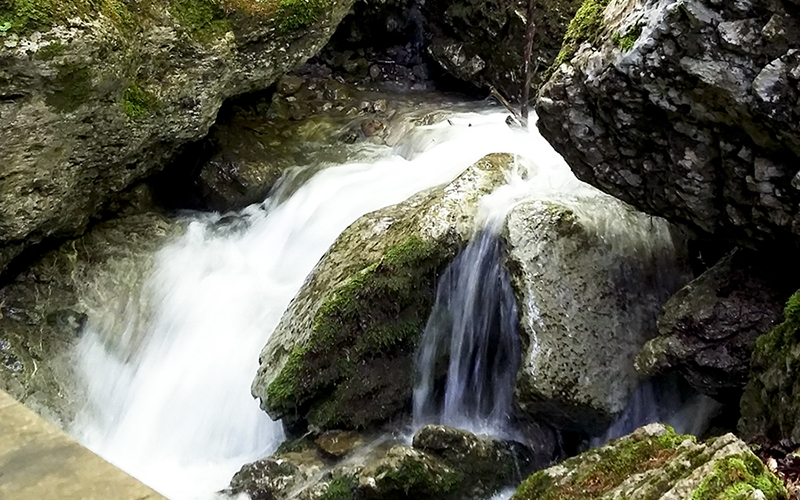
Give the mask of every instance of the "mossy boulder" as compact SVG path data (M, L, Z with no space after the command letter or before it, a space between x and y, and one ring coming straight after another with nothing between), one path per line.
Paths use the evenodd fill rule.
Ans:
M321 49L354 0L158 0L143 2L120 0L89 1L13 0L0 3L0 151L0 271L25 248L47 239L79 236L91 220L112 204L127 187L163 168L185 143L200 139L208 132L224 99L269 87L285 72L302 63Z
M514 160L511 155L489 155L470 167L451 184L423 192L402 203L365 215L344 231L321 260L293 300L261 353L259 370L252 386L253 395L260 398L262 407L274 418L282 418L288 423L305 421L314 428L357 428L387 420L408 406L411 400L414 351L433 304L437 276L472 235L479 200L503 183Z
M147 322L145 298L141 291L153 263L155 252L170 238L182 232L179 226L157 214L145 213L125 217L98 225L80 239L68 241L47 254L11 283L0 290L0 387L56 424L67 425L71 420L82 395L74 377L73 349L85 327L100 331L128 331L121 322ZM121 339L107 338L108 343L123 342L134 347L137 339Z
M543 419L557 428L589 433L602 432L623 410L642 378L634 369L633 358L643 344L656 335L656 319L662 305L689 277L685 262L685 240L668 222L637 211L628 205L590 188L576 188L576 196L553 200L528 201L515 206L507 216L503 233L507 254L506 261L520 313L519 324L523 353L515 389L515 400L523 414L536 420Z
M673 430L661 424L651 424L637 430L629 435L613 441L602 447L590 450L547 469L537 472L524 481L511 500L576 500L624 498L631 500L678 499L704 500L753 499L775 500L789 498L780 479L773 475L742 441L730 433L698 444L693 436L675 434Z
M790 297L785 306L783 322L757 339L751 360L750 377L740 402L741 418L738 426L741 433L749 439L761 437L774 441L789 439L795 443L800 442L800 291Z
M636 369L646 375L675 370L681 373L697 391L729 404L737 405L749 376L752 351L758 336L772 329L782 318L783 304L793 290L787 287L787 283L797 284L796 272L785 265L788 257L770 252L755 252L744 249L736 249L679 291L666 303L658 320L658 337L647 342L637 356Z

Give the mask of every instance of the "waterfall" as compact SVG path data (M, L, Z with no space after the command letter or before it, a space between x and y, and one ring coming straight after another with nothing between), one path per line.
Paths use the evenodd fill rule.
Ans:
M502 433L507 428L512 406L514 383L520 359L516 304L508 273L501 263L501 243L494 229L490 228L477 235L446 269L438 286L435 305L425 329L417 355L417 380L415 386L413 407L415 428L428 423L437 423L459 427L479 432Z
M392 148L376 148L369 160L322 168L301 186L234 215L197 214L184 217L186 233L157 253L154 271L142 293L148 294L148 322L131 320L121 330L147 325L143 332L108 331L106 325L126 322L103 322L90 318L79 345L79 370L85 383L90 401L77 419L71 432L89 448L172 499L211 498L242 464L265 456L283 440L280 424L268 420L248 391L257 367L257 355L310 271L341 231L363 214L403 200L423 189L448 182L485 154L499 151L512 152L569 173L562 160L538 134L512 130L505 124L506 113L483 109L478 112L442 112L439 123L416 128ZM495 312L487 311L487 322L507 322L513 306L501 301ZM503 282L485 281L499 299L507 294ZM109 339L140 338L136 345L119 348ZM508 355L513 346L507 346L493 355L497 361ZM487 251L497 253L495 240L487 240ZM472 257L460 259L468 266Z

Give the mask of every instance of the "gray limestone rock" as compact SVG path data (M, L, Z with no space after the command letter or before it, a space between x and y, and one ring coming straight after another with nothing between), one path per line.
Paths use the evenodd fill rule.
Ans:
M17 2L0 7L0 105L0 271L24 248L50 238L79 236L91 221L129 186L162 168L183 144L202 138L209 130L224 99L268 87L286 72L315 54L325 43L353 1L287 2L272 13L263 10L257 3L198 0L157 1L131 4L117 1L114 12L91 7L88 2L67 2L57 9L15 10Z
M507 263L520 312L520 331L523 347L522 362L515 389L516 402L524 414L545 419L557 428L599 433L620 414L641 379L633 365L633 358L642 345L656 334L656 319L662 305L688 278L683 262L684 243L666 221L640 213L626 204L601 193L576 200L537 201L518 204L507 216L504 233L507 249Z
M781 0L759 0L747 2L721 2L709 0L687 0L628 2L597 2L591 16L576 17L573 26L581 34L538 96L536 107L540 132L564 157L579 178L647 212L690 225L694 229L751 247L765 240L797 241L800 234L800 193L792 184L800 151L799 85L800 35L795 7Z

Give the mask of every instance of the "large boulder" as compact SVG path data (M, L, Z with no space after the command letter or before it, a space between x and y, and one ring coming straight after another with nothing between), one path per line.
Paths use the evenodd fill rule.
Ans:
M762 438L772 441L788 439L795 443L800 442L800 342L800 291L788 298L784 313L784 321L769 332L758 338L752 356L750 378L746 386L740 403L741 417L738 427L742 435L749 439Z
M292 498L307 500L323 500L333 498L344 500L390 499L403 500L464 500L489 497L503 488L515 485L542 463L536 463L529 449L519 443L486 436L479 436L463 430L444 426L425 426L415 434L412 445L398 444L384 438L364 443L334 460L321 447L318 439L314 442L305 438L282 447L272 456L244 466L235 475L225 493L232 494L246 493L254 500L281 500Z
M711 439L704 443L697 443L693 436L675 434L671 429L660 424L651 424L600 448L590 450L530 476L512 496L512 500L573 499L625 498L630 500L677 499L710 500L714 499L769 500L787 499L788 495L782 481L774 476L743 442L731 434Z
M182 144L202 138L209 130L223 101L228 97L269 87L283 74L319 51L352 4L352 0L277 1L273 3L227 0L158 0L150 2L16 1L0 3L0 155L0 271L27 247L51 237L78 236L93 218L131 184L160 169Z
M570 26L555 74L540 91L536 107L541 134L559 151L579 178L647 212L687 224L704 233L751 246L763 240L790 240L797 243L800 232L798 157L800 153L800 108L796 105L800 92L800 26L796 1L770 0L724 2L713 0L587 0Z
M314 269L290 305L261 353L259 370L252 386L253 395L260 398L262 407L274 418L283 418L286 424L304 420L314 428L351 428L365 426L388 419L410 405L415 348L432 308L437 277L472 234L480 199L504 182L514 160L511 155L495 154L486 157L470 167L451 184L423 192L404 202L363 216L343 232Z
M0 387L53 422L64 426L70 422L82 395L74 376L74 347L85 327L100 331L133 331L124 327L127 322L145 322L149 320L141 289L153 265L155 252L170 238L182 232L180 226L152 212L127 216L98 225L81 238L69 241L47 254L0 291ZM137 345L136 339L107 338L106 342Z
M781 321L784 302L793 290L787 287L787 281L792 281L793 270L786 267L780 256L737 249L679 291L666 303L658 320L659 336L646 344L637 356L636 368L647 375L673 370L680 372L697 391L727 403L737 404L749 375L751 354L757 337Z
M522 362L515 388L516 402L525 414L543 418L558 428L594 433L601 431L623 411L630 396L642 379L634 368L633 358L642 345L656 334L656 320L662 304L688 279L683 259L684 241L665 220L646 215L607 195L596 192L575 200L532 201L519 204L507 215L504 232L507 250L507 263L520 313L519 323L523 349Z

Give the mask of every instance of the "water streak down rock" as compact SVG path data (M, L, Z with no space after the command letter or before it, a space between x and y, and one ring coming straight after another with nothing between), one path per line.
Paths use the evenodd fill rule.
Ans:
M252 387L253 394L261 399L261 406L274 418L283 418L285 424L303 420L320 429L362 427L388 419L407 407L411 400L414 351L433 304L437 276L471 237L480 199L503 183L514 161L511 155L495 154L478 161L450 184L423 192L402 203L363 216L344 231L321 260L293 300L261 353L259 370Z
M77 0L58 4L43 0L0 4L0 232L0 271L27 247L48 238L81 235L87 224L133 183L162 168L183 144L203 137L213 123L224 98L269 87L282 74L315 54L323 46L354 0L275 1L271 3L204 0L158 0L151 2L92 2Z
M540 92L536 106L541 134L558 150L581 179L648 212L688 224L700 231L752 246L765 239L797 242L800 231L800 176L796 162L800 151L800 108L796 105L800 92L800 23L796 2L777 0L726 2L707 0L658 0L628 1L586 0L587 9L574 20L572 45L564 47L563 63Z

